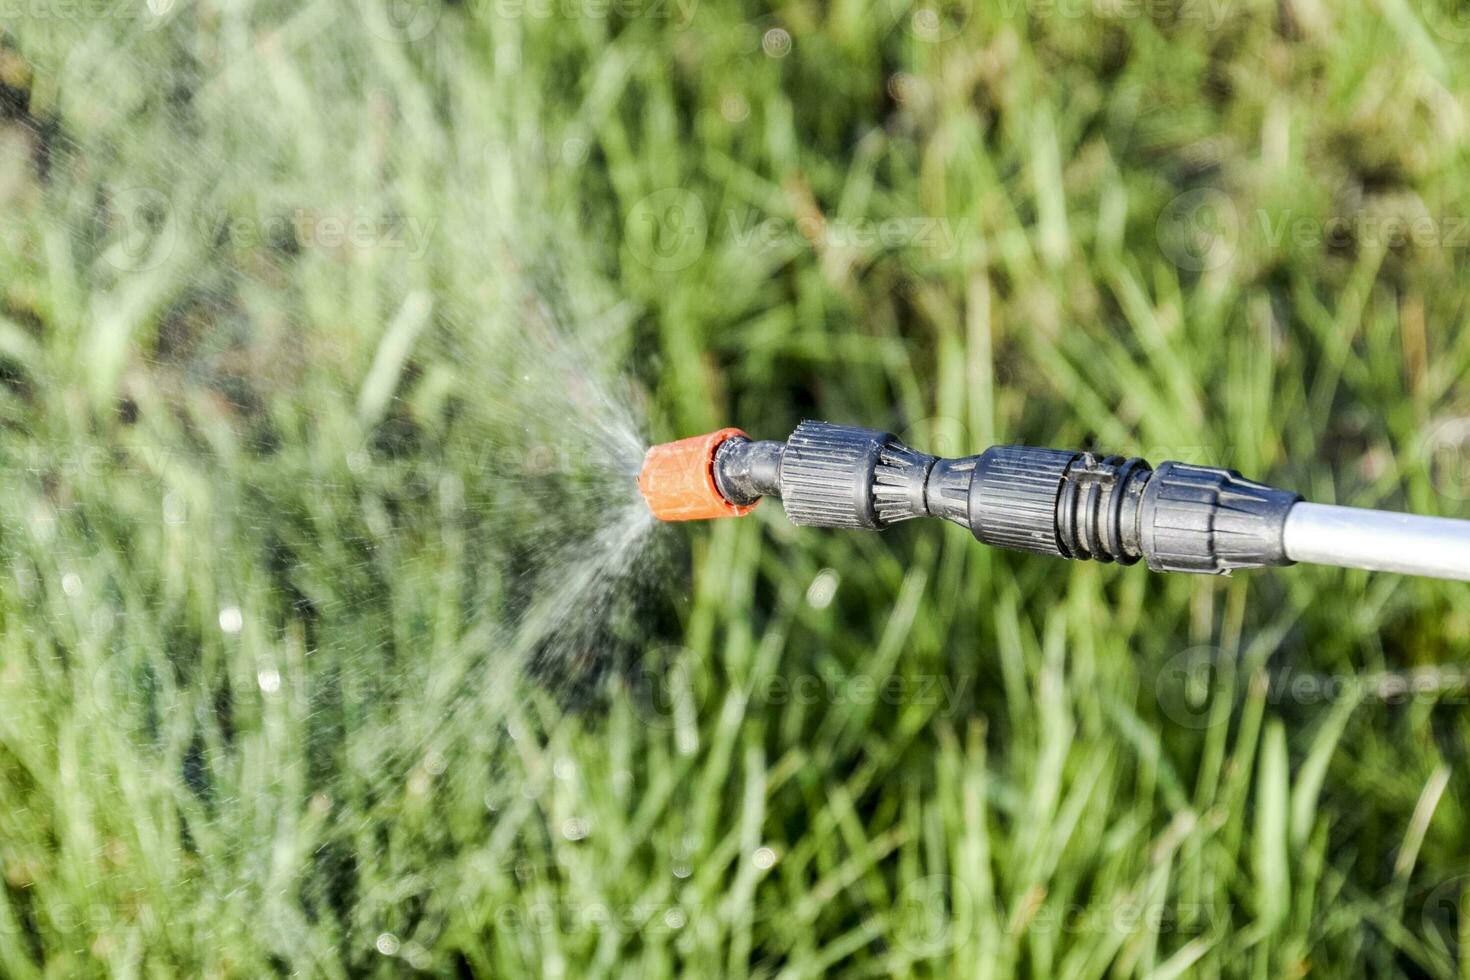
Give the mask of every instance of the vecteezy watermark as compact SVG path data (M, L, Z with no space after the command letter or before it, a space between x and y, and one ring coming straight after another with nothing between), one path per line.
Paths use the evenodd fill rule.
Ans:
M569 898L500 906L495 912L495 925L498 930L511 935L525 934L548 935L616 934L624 936L669 936L687 928L704 917L702 913L678 902L637 901L629 903L586 901Z
M946 458L958 458L982 452L988 447L976 445L968 425L962 420L953 416L935 415L917 420L897 433L903 443L928 454Z
M938 708L942 715L952 717L958 710L974 678L945 675L891 675L882 678L866 674L830 677L813 674L799 674L794 676L774 675L756 685L750 696L751 701L774 706L815 704L864 706L881 705L896 707L913 704Z
M1304 248L1321 247L1342 248L1369 245L1393 249L1409 248L1462 250L1470 247L1470 217L1459 215L1434 215L1421 211L1411 213L1366 207L1351 212L1326 216L1296 214L1290 210L1272 213L1263 209L1254 213L1262 241L1273 248L1288 244Z
M1460 0L1420 0L1419 7L1422 18L1434 33L1444 40L1461 44L1470 42L1470 6Z
M810 673L770 675L758 681L745 690L729 692L728 699L743 706L763 705L777 708L818 705L867 707L881 705L894 708L911 705L935 708L942 717L956 717L975 680L972 676L940 674L874 676L870 674L827 676ZM632 707L643 722L653 728L693 731L706 704L707 686L700 683L696 655L684 647L672 645L658 647L644 656L626 679Z
M288 214L262 216L240 215L223 212L199 215L199 230L207 240L242 250L293 247L332 250L399 250L415 261L424 257L437 226L437 219L422 220L414 216L384 216L372 209L342 210L297 208Z
M1101 455L1138 456L1155 466L1165 461L1175 461L1205 466L1232 468L1238 451L1233 447L1225 445L1160 444L1145 446L1098 446L1093 451Z
M1116 21L1145 19L1180 24L1196 24L1211 32L1218 30L1227 23L1235 8L1230 0L1000 0L1000 7L1010 16L1023 12L1036 21L1050 19Z
M1221 267L1233 257L1240 231L1238 215L1234 203L1227 194L1215 188L1203 187L1184 192L1171 200L1161 212L1156 225L1156 237L1162 252L1180 269L1193 272L1205 272Z
M541 165L567 164L573 166L580 166L588 160L592 148L588 141L581 137L573 136L558 140L548 139L540 135L536 135L525 141L515 141L507 139L493 139L486 143L485 155L487 164L494 169L509 166L508 161L525 159Z
M1418 200L1372 201L1354 209L1328 214L1298 212L1292 209L1254 208L1243 215L1229 195L1217 187L1198 187L1171 199L1159 215L1155 233L1161 250L1180 269L1197 272L1213 270L1227 263L1244 243L1267 252L1284 248L1343 250L1368 247L1392 250L1470 250L1470 215L1429 213Z
M175 0L0 0L0 23L51 21L85 24L113 21L134 23L143 30L152 30L161 24L176 5Z
M632 206L625 221L625 241L630 255L655 272L676 272L686 269L700 258L706 245L709 227L706 211L699 197L691 191L681 188L664 188L647 195Z
M914 248L924 249L942 259L954 258L962 242L967 236L972 223L967 219L957 221L944 217L917 216L880 219L850 219L806 217L791 222L775 218L759 219L754 213L731 210L726 213L729 231L734 242L743 250L772 250L808 246L822 250L891 251Z
M927 42L938 43L954 39L960 35L971 20L977 0L922 0L914 6L909 16L909 25L916 38Z
M1460 938L1466 931L1466 924L1470 919L1470 874L1462 874L1443 881L1430 890L1421 909L1422 936L1427 942L1453 957L1460 957L1463 945Z
M124 452L116 448L97 445L47 446L28 444L18 450L0 453L0 478L13 481L57 479L73 483L106 480L112 481L127 477L145 477L152 480L177 461L176 452L165 447L151 446L131 447Z
M724 223L719 230L741 251L791 251L803 249L871 254L919 248L940 259L953 259L970 235L971 220L934 216L898 216L887 218L832 218L814 215L793 219L764 217L752 210L729 209L724 215ZM681 188L665 188L649 194L634 204L625 221L625 243L630 253L638 262L658 272L674 272L688 268L704 253L710 239L711 224L701 199L692 191Z
M1332 675L1299 670L1288 665L1269 671L1265 677L1267 703L1276 706L1290 705L1307 708L1337 704L1347 700L1391 706L1418 703L1470 705L1470 669L1444 666L1348 675ZM1170 657L1155 678L1155 698L1166 717L1182 727L1204 729L1228 717L1229 712L1217 701L1226 687L1225 680L1239 668L1237 659L1217 647L1202 644ZM1243 681L1233 686L1237 692L1245 687Z
M1081 935L1102 935L1134 932L1141 927L1159 935L1200 935L1215 931L1222 917L1230 914L1230 906L1222 909L1211 903L1150 901L1126 894L1082 902L1070 901L1057 906L1042 904L1028 923L1027 932Z
M1187 649L1169 659L1155 677L1155 697L1164 715L1176 724L1188 728L1204 729L1210 726L1214 696L1220 686L1219 671L1223 669L1234 670L1234 660L1215 647L1203 645Z
M1049 901L1045 890L1038 887L1008 903L997 896L991 897L982 909L975 904L973 894L960 878L947 874L933 874L911 880L899 892L892 907L891 933L900 947L917 956L934 956L973 938L980 914L986 915L1009 936L1114 935L1146 929L1158 935L1191 936L1215 932L1234 913L1232 904L1157 901L1125 893L1082 900Z
M498 20L549 20L554 18L562 20L646 20L667 22L679 31L687 28L697 12L699 0L472 0L472 6Z
M445 6L443 0L368 0L366 22L370 31L384 40L399 43L412 43L426 38L437 27Z
M899 892L891 908L893 919L891 929L900 947L916 956L924 957L936 955L962 943L970 934L975 908L973 900L963 883L953 875L933 874L910 880Z
M105 203L94 218L94 228L101 256L106 263L121 272L135 273L155 269L168 259L177 244L179 230L177 221L170 199L157 189L143 185L114 190L107 195Z
M469 5L477 15L500 21L651 20L670 24L677 30L687 29L694 17L700 0L471 0ZM417 42L429 36L439 26L446 3L442 0L377 0L368 7L367 23L370 30L383 39L399 43Z
M1425 455L1432 483L1438 493L1445 498L1462 501L1470 500L1470 416L1442 420L1434 425L1427 434L1425 445Z
M695 653L679 645L661 645L647 652L641 657L628 681L630 703L640 719L651 728L687 732L691 738L696 728L703 700L694 675Z

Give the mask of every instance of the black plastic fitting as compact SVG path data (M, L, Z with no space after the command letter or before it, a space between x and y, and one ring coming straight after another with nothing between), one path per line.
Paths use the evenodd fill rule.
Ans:
M996 446L976 456L947 460L912 450L889 432L806 420L785 443L731 439L721 446L714 463L717 487L733 504L750 504L761 496L779 496L792 523L809 526L880 529L914 517L938 517L968 528L981 543L1055 557L1131 564L1143 559L1153 570L1221 574L1240 568L1288 565L1282 538L1286 515L1301 496L1244 479L1236 471L1167 461L1155 469L1142 459L1020 446Z

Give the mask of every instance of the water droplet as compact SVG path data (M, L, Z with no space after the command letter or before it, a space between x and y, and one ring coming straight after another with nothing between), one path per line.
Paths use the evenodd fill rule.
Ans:
M563 836L569 840L576 841L582 840L587 836L589 828L586 822L580 818L573 817L565 820L562 826Z
M753 862L758 869L766 870L772 867L776 863L777 857L775 852L771 847L763 846L755 850L752 857Z
M447 761L444 755L440 752L436 750L430 750L426 755L423 765L425 770L430 774L435 776L442 775L445 771L447 767Z
M576 773L576 768L575 764L572 760L565 758L558 758L553 765L553 772L557 778L565 781L573 779Z
M686 922L686 917L682 909L678 907L671 907L665 913L663 918L666 926L671 929L680 929Z
M375 942L375 947L379 953L385 956L392 956L396 955L400 948L400 943L398 938L391 932L384 932L379 934Z
M232 606L221 607L218 616L219 628L226 634L239 634L243 627L243 616L239 606Z
M64 593L69 596L76 596L81 593L83 584L80 576L74 572L69 572L63 575L61 584Z
M265 694L273 694L279 692L281 685L281 678L279 672L273 668L262 668L257 675L258 686Z

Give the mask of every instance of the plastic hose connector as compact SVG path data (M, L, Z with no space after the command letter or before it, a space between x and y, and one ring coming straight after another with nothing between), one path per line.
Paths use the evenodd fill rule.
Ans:
M1005 548L1058 557L1066 556L1057 530L1057 504L1068 469L1081 453L1021 446L996 446L981 454L976 461L969 491L969 522L972 533L983 543Z
M1139 528L1141 549L1151 570L1220 574L1239 568L1291 565L1284 546L1284 530L1288 511L1303 498L1298 494L1247 480L1233 470L1166 461L1159 466L1144 488L1139 505Z
M1290 564L1282 541L1286 516L1301 496L1247 480L1232 470L1165 462L1153 471L1143 459L1015 446L994 447L977 458L969 493L969 524L976 537L987 544L1045 555L1131 564L1143 558L1152 570L1223 575L1234 569Z
M862 528L881 528L873 496L874 477L883 445L896 439L892 434L875 430L804 420L789 437L781 460L780 487L783 506L793 524L808 526Z

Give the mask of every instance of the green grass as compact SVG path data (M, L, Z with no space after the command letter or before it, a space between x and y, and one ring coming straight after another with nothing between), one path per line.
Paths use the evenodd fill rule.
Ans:
M481 0L421 7L400 31L373 1L176 0L160 19L139 5L63 5L29 4L0 53L0 473L0 975L480 974L489 976L856 975L1122 977L1469 974L1465 665L1470 599L1460 585L1306 568L1211 580L996 554L952 527L902 526L881 536L796 530L770 505L745 521L667 530L606 608L575 609L549 644L525 633L529 596L569 589L559 555L597 527L599 493L626 500L628 481L599 467L600 409L558 436L589 404L626 403L654 440L734 425L773 438L808 416L889 428L951 454L1010 440L1225 463L1318 500L1466 515L1470 280L1470 35L1434 3L986 4L934 12L885 3L540 8Z

